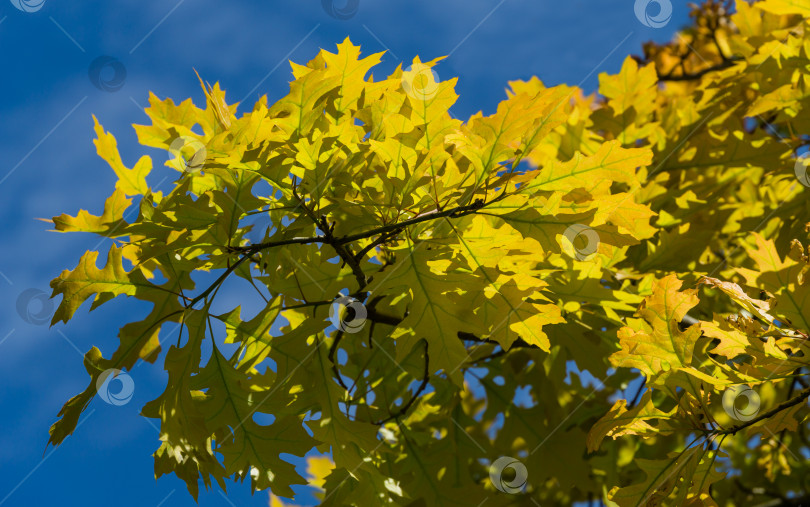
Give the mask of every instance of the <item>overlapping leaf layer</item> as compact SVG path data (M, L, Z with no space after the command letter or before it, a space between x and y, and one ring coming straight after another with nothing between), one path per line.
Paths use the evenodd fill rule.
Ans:
M804 148L810 141L810 11L801 1L769 0L752 4L707 2L693 12L694 24L670 44L645 46L645 58L627 59L618 75L600 74L599 95L586 96L577 87L547 87L538 79L512 83L494 114L454 119L455 80L436 80L436 60L398 69L383 80L371 76L382 54L365 56L348 40L294 70L289 94L270 105L265 96L250 109L227 102L221 87L204 84L206 107L150 96L150 125L135 125L140 144L168 151L177 180L166 195L148 186L156 176L148 155L128 169L111 135L96 121L96 147L120 179L99 217L85 211L53 218L57 230L89 232L114 239L101 268L95 250L51 282L55 296L63 296L52 322L67 322L88 298L94 308L122 294L154 304L146 316L119 329L120 346L106 357L95 347L86 354L89 387L64 405L50 438L57 446L72 432L94 395L101 372L161 360L169 376L165 392L142 409L160 423L160 446L154 454L156 475L174 472L193 493L229 478L250 479L252 488L272 490L272 505L282 505L297 483L318 486L324 505L550 505L601 498L610 505L740 505L810 493L799 478L810 476L806 374L810 365L810 292L806 222L810 222ZM735 420L723 394L743 386L756 391L761 406L754 418ZM514 456L528 471L526 483L505 489L489 465L502 456ZM216 297L223 283L244 287L245 297L264 301L258 314L221 306ZM312 458L305 478L282 455L304 456L315 448L331 458Z

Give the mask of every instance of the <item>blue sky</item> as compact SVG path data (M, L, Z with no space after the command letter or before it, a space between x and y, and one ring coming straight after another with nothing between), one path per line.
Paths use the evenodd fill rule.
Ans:
M569 0L562 2L527 0L470 0L360 1L355 14L346 20L336 19L318 1L216 2L209 0L58 2L51 0L0 0L0 66L5 72L0 84L0 221L3 240L0 261L0 506L114 504L121 506L195 505L181 481L172 475L155 481L151 454L158 444L158 430L138 413L143 404L161 394L166 382L162 367L143 363L131 372L136 387L130 402L118 407L94 399L89 414L73 436L57 449L47 448L48 430L63 402L85 388L88 379L80 355L96 344L108 356L116 346L118 327L150 306L118 299L89 314L85 305L68 325L37 325L36 316L49 313L52 303L33 301L18 312L19 295L32 288L50 293L48 282L64 269L72 269L86 249L108 249L110 242L89 236L49 232L49 224L35 220L86 209L98 214L116 182L112 170L94 153L92 113L117 137L123 159L129 166L143 153L152 154L156 168L147 180L155 188L168 190L173 172L161 165L166 156L138 145L131 124L148 122L143 109L150 90L159 96L205 104L193 68L209 82L220 81L231 102L245 98L246 109L263 93L273 102L286 93L291 75L287 59L304 64L322 48L331 50L348 35L366 54L390 49L376 75L388 74L401 62L450 54L436 69L441 78L459 77L454 115L462 119L480 110L493 113L508 81L538 76L547 84L580 84L589 92L597 88L599 72L617 73L626 54L638 54L644 40L666 41L687 21L687 1L673 1L672 20L662 28L648 28L637 19L632 0ZM200 506L267 505L267 493L250 494L248 484L234 484L226 497L217 490L200 492ZM103 56L113 57L127 71L113 91L100 90L91 80L92 62ZM230 308L240 303L238 290L219 296ZM100 74L108 82L113 70L109 65ZM337 0L335 9L345 9L345 0Z

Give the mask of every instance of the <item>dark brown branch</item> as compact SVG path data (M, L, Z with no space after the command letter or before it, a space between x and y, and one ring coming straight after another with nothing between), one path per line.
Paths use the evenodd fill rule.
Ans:
M285 306L282 310L286 311L287 310L308 307L314 307L326 305L335 303L335 299L330 300L326 300L307 302L289 306Z
M719 54L723 61L723 62L727 62L731 61L734 57L729 57L725 55L717 37L716 32L719 27L715 25L712 32L712 40Z
M346 265L349 265L358 283L358 291L363 289L368 283L367 279L359 264L359 259L352 255L346 244L339 243L333 235L334 223L329 227L325 216L320 216L320 222L318 225L323 232L326 243L330 245L336 252Z
M458 206L447 210L430 212L412 219L370 230L365 232L339 238L332 235L333 227L327 226L325 216L317 220L299 197L300 204L323 232L323 235L309 238L294 238L286 240L270 241L249 246L239 247L229 246L225 248L230 251L241 252L251 256L265 249L292 244L326 243L334 247L336 251L343 261L350 266L362 290L368 282L359 265L358 258L351 253L344 245L363 239L379 235L383 235L404 230L408 226L431 220L447 217L455 218L470 214L484 207L485 203L479 199L468 205ZM244 256L233 266L229 267L225 274L230 274L237 265L244 261ZM489 202L495 202L503 198L503 195ZM225 278L216 281L215 285L221 282ZM210 293L211 287L203 294ZM192 303L197 302L199 296Z
M238 259L234 264L227 268L225 272L211 285L207 288L200 294L193 299L191 301L186 307L192 307L198 302L203 299L209 294L217 287L222 284L227 277L242 263L250 257L245 255Z
M366 318L371 321L379 323L388 325L397 326L403 319L395 316L383 314L377 311L371 302L366 309L367 313Z
M500 196L485 204L485 203L479 199L468 205L460 206L441 211L433 211L411 219L350 236L345 236L338 239L342 243L349 243L399 229L403 229L412 225L427 221L445 217L454 218L462 217L475 212L483 208L487 205L502 199Z
M253 245L241 247L242 246L235 246L227 247L228 250L236 252L247 252L253 254L265 249L292 244L302 244L323 243L327 240L322 236L317 236L315 237L301 237L275 241L270 241Z
M720 63L691 74L685 73L675 76L673 76L671 72L665 75L659 77L659 81L686 81L697 80L709 73L727 68L733 66L736 62L741 60L741 58L730 58Z
M427 221L446 217L455 218L465 216L483 208L488 204L501 200L500 196L487 203L477 200L470 205L459 206L442 211L434 211L403 221L352 235L334 238L334 243L342 245L398 230L403 230L407 227ZM235 246L228 248L232 251L256 253L265 249L292 244L329 243L325 235L308 238L294 238L285 240L271 241L243 247Z
M382 234L375 240L358 252L355 256L355 258L358 262L361 261L368 252L377 246L391 239L401 232L404 229L395 229L395 230Z

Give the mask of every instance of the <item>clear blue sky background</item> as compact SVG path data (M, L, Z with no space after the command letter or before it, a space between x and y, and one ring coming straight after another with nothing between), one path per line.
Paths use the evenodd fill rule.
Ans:
M48 429L64 401L84 389L88 380L80 355L96 344L108 356L116 348L118 327L150 307L119 298L89 314L85 305L67 327L26 323L17 313L17 299L26 288L49 291L48 282L64 269L72 269L87 249L108 249L110 243L89 235L48 233L49 224L34 220L85 209L99 214L116 181L113 173L94 151L91 113L117 137L124 162L131 166L143 152L152 154L156 165L149 184L167 191L175 173L162 165L165 155L138 146L131 124L149 121L143 111L150 90L159 96L205 104L193 67L208 81L220 81L233 102L249 94L246 109L263 93L273 102L286 93L291 75L287 59L304 64L322 48L331 50L348 35L367 53L390 49L376 75L388 74L400 62L451 54L436 70L441 78L459 77L459 101L451 111L461 119L480 110L491 114L504 96L506 81L538 75L546 84L581 84L588 92L596 89L599 72L617 73L626 54L639 53L644 40L666 41L687 21L686 0L673 0L673 18L664 28L646 28L634 15L633 0L416 0L360 1L356 15L345 21L330 16L318 1L217 2L208 0L45 2L37 12L22 12L9 0L0 0L0 151L0 219L2 239L0 265L0 506L115 504L121 506L194 505L182 481L173 476L154 479L151 453L158 447L158 430L138 413L143 404L161 394L167 378L161 366L142 364L134 369L135 393L130 403L116 408L96 398L89 408L94 411L59 449L46 448ZM112 92L100 91L88 79L89 64L102 54L118 58L128 72L122 89ZM227 498L217 490L200 492L200 506L267 505L267 492L250 495L247 483L231 485ZM223 306L240 304L239 290L220 295ZM28 311L39 313L36 301Z

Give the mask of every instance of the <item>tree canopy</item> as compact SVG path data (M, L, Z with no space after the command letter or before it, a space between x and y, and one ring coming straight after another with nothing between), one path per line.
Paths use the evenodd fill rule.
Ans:
M120 157L114 136L95 123L97 151L119 178L99 217L84 210L52 219L58 232L87 232L114 239L101 268L94 250L52 281L53 297L63 296L51 323L68 322L88 298L94 308L124 294L153 304L151 311L120 328L118 347L106 355L94 346L85 356L89 387L66 403L49 433L54 446L71 434L101 385L140 362L162 362L169 378L164 393L144 406L141 414L160 423L160 446L154 453L156 476L174 472L196 498L199 486L226 488L226 479L249 480L251 488L271 490L271 505L284 505L298 483L317 487L323 505L563 505L596 499L607 505L787 505L810 497L809 383L810 266L807 151L810 137L810 5L805 0L709 1L693 8L693 23L668 44L648 44L615 75L600 73L598 94L565 85L549 87L538 79L511 82L494 115L452 116L456 79L440 80L433 68L442 58L401 66L382 80L371 73L382 53L365 56L348 39L294 70L289 94L272 103L264 96L250 110L226 100L224 90L201 80L206 105L149 96L151 125L134 125L141 145L165 150L177 178L168 194L154 191L146 180L158 172L146 154L130 168ZM219 289L226 283L242 283L245 298L259 298L262 310L247 315L240 306L212 312ZM301 477L285 455L308 455L309 473Z

